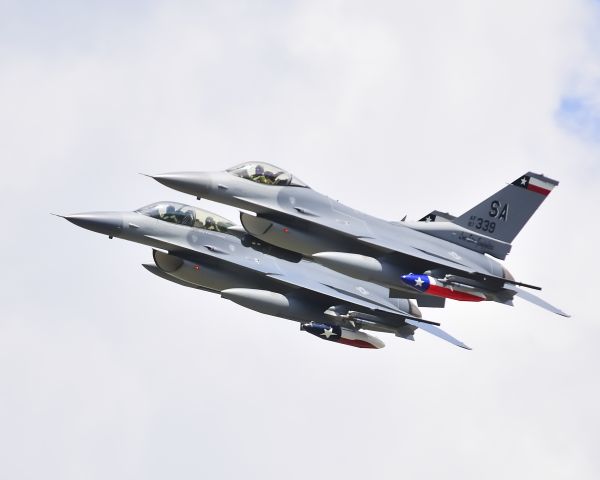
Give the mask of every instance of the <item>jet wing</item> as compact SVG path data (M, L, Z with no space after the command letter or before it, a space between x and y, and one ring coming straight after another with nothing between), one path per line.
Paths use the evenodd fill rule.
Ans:
M443 267L450 268L457 272L468 274L474 273L479 270L476 265L472 265L468 260L455 253L453 261L445 256L453 256L451 252L442 251L434 252L440 248L433 244L430 236L401 225L393 225L383 220L368 216L324 197L326 203L321 205L318 210L313 205L313 210L298 205L294 208L285 208L275 202L264 202L260 204L272 212L268 218L277 223L286 224L286 218L292 218L295 222L306 225L311 224L335 233L344 235L387 253L395 252L417 260L426 262L432 267ZM250 203L256 202L253 198L235 197L241 200ZM453 250L458 248L453 245Z
M306 262L307 272L303 275L290 275L277 266L275 261L254 263L249 258L231 255L227 252L212 248L209 244L196 247L170 238L152 237L157 240L172 245L177 249L190 251L197 254L218 258L222 261L243 268L247 268L262 273L266 276L293 287L303 289L329 297L336 303L341 302L371 310L375 313L380 312L393 316L407 324L423 330L462 348L470 349L466 345L437 327L438 324L412 315L399 309L387 299L359 285L356 292L315 280L321 278L327 280L329 270L311 262ZM374 284L372 288L378 288Z
M360 289L356 293L320 282L314 278L325 278L332 273L328 269L307 261L306 265L310 270L307 275L291 275L282 270L274 259L268 256L257 253L256 258L235 255L212 248L208 245L193 246L174 238L165 238L157 236L152 236L155 240L172 245L175 250L182 250L210 257L217 258L221 261L243 268L247 268L297 288L302 288L334 298L338 300L372 310L376 310L395 315L406 317L405 313L394 306L388 299L372 293L363 288L364 294L359 293Z
M294 277L284 274L266 274L270 277L294 287L302 288L331 297L343 302L352 304L372 310L378 310L395 315L399 315L403 317L410 316L397 308L390 302L385 299L379 297L375 298L368 298L365 294L364 296L322 283L306 277Z
M341 291L334 287L316 282L311 282L309 286L304 283L305 278L300 282L289 277L271 275L272 277L291 285L309 289L342 301L365 307L371 309L393 314L399 317L407 324L422 330L454 345L464 349L471 350L471 348L462 342L440 328L437 323L413 316L396 308L392 305L387 306L373 299L362 299L348 292Z
M301 242L305 247L312 237L319 236L316 232L308 234L303 226L315 224L326 230L336 232L358 241L372 248L393 254L399 257L396 261L400 263L405 259L404 263L409 265L416 270L444 269L447 273L465 277L469 277L482 283L492 290L501 289L505 283L539 289L538 287L481 272L481 267L473 263L467 258L461 256L462 249L450 243L440 245L432 244L432 237L402 226L391 226L392 230L384 229L377 237L365 236L364 231L359 235L350 235L343 231L324 224L320 218L316 220L304 218L299 222L294 214L295 224L292 242ZM266 242L286 249L285 241L291 241L286 238L288 228L283 228L286 222L286 218L272 217L256 217L242 212L241 220L244 227L249 233Z
M310 224L334 233L340 234L363 243L367 246L373 247L386 253L397 253L428 264L429 268L442 267L450 268L457 273L473 273L478 270L475 265L470 265L467 260L457 255L455 261L442 257L442 253L452 254L448 252L442 252L438 255L426 250L427 244L432 240L426 236L419 248L412 246L411 243L420 243L407 238L408 242L403 237L412 237L419 232L403 227L391 225L394 235L390 233L376 234L366 222L360 222L361 228L356 228L358 223L351 224L339 221L333 225L322 217L318 218L300 216L295 213L291 214L280 209L279 214L268 218L258 217L255 221L253 216L242 214L241 218L243 226L251 235L255 235L267 242L282 246L276 238L269 238L275 235L281 237L281 229L271 229L271 225L284 225L290 222L284 216L292 216L297 227ZM307 228L298 228L297 230L304 232ZM315 235L314 231L311 235Z
M393 242L384 238L356 237L361 241L366 244L384 249L393 251L406 256L429 263L435 266L447 267L462 273L473 274L477 272L476 266L472 266L466 261L459 258L455 261L450 260L429 252L423 249L417 248L407 244L402 244L396 240Z

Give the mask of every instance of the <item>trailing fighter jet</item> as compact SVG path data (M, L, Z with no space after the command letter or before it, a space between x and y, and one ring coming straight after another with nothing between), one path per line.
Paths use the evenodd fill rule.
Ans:
M302 258L302 256L265 243L244 232L242 228L217 215L195 207L172 202L159 202L131 212L98 212L68 215L63 217L76 225L98 233L139 243L152 247L154 264L143 265L146 269L160 277L181 285L220 294L224 298L255 311L300 322L301 329L323 339L362 348L381 348L385 345L381 340L362 331L367 330L392 333L399 337L412 340L414 332L419 328L462 348L468 347L439 328L437 323L424 320L417 306L408 299L388 299L387 290L378 285L354 279Z
M350 208L315 191L297 177L275 166L264 163L245 163L221 172L183 172L152 175L155 180L173 189L252 212L241 212L241 222L246 231L259 239L276 246L302 254L325 266L358 279L374 282L389 288L390 298L415 298L420 306L443 307L446 299L465 301L494 301L510 305L515 295L559 315L569 316L521 287L540 288L517 281L502 264L490 257L505 260L513 240L558 182L539 174L528 172L459 217L435 211L418 222L389 222Z

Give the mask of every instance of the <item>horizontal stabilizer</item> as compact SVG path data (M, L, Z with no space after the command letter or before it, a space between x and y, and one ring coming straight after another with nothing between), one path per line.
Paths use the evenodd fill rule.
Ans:
M566 317L570 317L570 315L566 313L542 299L529 292L522 289L516 286L511 285L506 287L507 288L516 292L516 296L531 303L549 311L556 314Z
M472 349L466 345L462 342L447 333L438 327L434 326L429 323L425 323L417 320L411 319L406 319L405 322L406 323L421 329L441 339L449 342L459 347L469 350Z

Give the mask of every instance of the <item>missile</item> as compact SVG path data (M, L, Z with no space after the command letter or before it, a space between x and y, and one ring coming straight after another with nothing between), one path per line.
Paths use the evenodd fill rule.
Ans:
M360 331L355 331L337 326L313 322L301 324L300 329L318 337L322 339L359 348L364 348L377 349L382 348L386 345L380 339Z
M443 279L437 279L428 275L422 274L413 274L411 273L400 277L404 283L419 292L435 296L462 301L478 302L487 300L486 295L481 291L472 286L450 282Z

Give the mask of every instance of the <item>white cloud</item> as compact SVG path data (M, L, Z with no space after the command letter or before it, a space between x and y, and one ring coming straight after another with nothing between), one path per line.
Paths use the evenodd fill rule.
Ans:
M0 474L7 478L180 478L381 477L503 478L517 476L597 478L600 468L595 451L600 424L595 411L600 396L594 367L598 362L594 298L595 244L599 145L567 130L556 115L564 98L584 98L587 105L598 105L597 5L567 0L555 2L370 2L229 2L155 2L148 7L60 2L41 9L15 3L3 7L0 55L0 149L4 158L0 185L7 228L2 237L4 271L0 320ZM249 312L216 297L161 282L138 266L151 258L143 247L99 238L46 213L132 208L164 198L194 201L135 174L139 171L216 170L249 159L264 159L295 172L311 186L350 205L385 218L417 217L437 207L457 214L530 168L562 181L518 239L506 265L519 279L544 286L543 297L575 315L566 321L521 303L513 309L496 305L454 305L426 314L476 349L465 353L420 334L414 344L389 338L382 352L363 352L314 340L292 324ZM210 205L211 209L235 219L232 208Z

